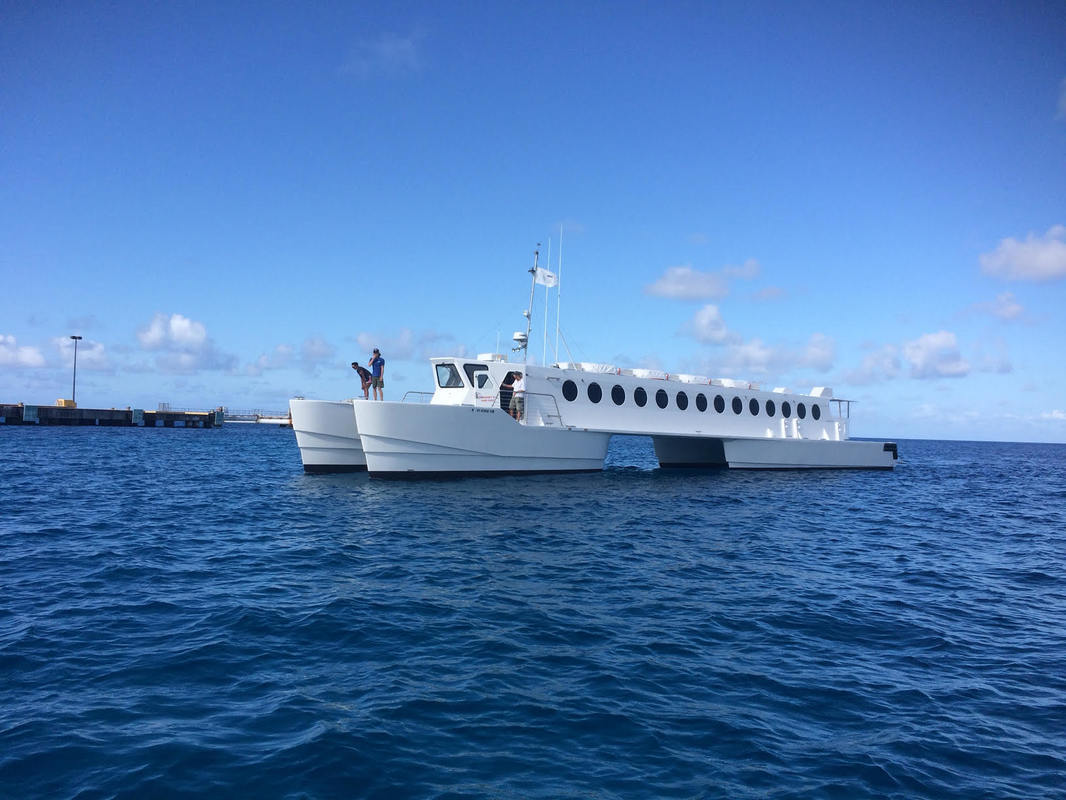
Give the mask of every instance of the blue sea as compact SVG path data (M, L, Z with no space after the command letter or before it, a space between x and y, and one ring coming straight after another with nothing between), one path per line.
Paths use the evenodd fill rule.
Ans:
M217 430L45 428L0 428L0 796L7 798L240 796L308 798L1066 798L1066 445L902 441L895 472L678 472L658 470L648 439L615 439L603 474L405 483L369 480L365 475L304 475L292 430L231 424Z

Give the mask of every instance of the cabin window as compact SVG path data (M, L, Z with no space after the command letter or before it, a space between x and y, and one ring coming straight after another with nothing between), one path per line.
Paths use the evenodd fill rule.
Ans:
M575 382L571 380L566 380L562 386L562 393L565 399L572 402L576 399L578 392Z
M783 417L788 418L791 416L791 404L787 401L783 401L781 409Z
M819 405L816 404L811 406L811 415L814 420L819 420L821 416L821 411Z
M806 418L806 408L804 403L801 402L797 404L797 415L801 420Z
M597 404L602 398L602 390L598 383L593 382L588 385L587 394L590 401Z
M754 416L758 415L759 411L759 403L757 399L753 398L749 400L749 407L750 413Z
M706 397L703 393L698 393L695 401L697 409L701 412L705 412L708 406Z
M439 388L464 388L464 383L460 373L455 364L448 363L438 364L435 367Z
M479 364L466 363L463 368L469 380L469 383L477 388L483 388L488 377L487 366Z
M765 404L765 407L767 416L772 417L776 414L776 407L774 401L770 399L768 399Z
M624 404L625 400L625 392L623 387L619 385L615 385L612 389L611 395L614 403L619 406Z
M716 395L713 402L716 413L723 413L725 409L725 403L724 398L720 395Z
M734 397L731 404L733 410L735 414L740 415L743 410L743 404L742 400L738 397Z
M669 399L668 395L666 391L661 389L656 392L656 403L660 409L665 409L669 403Z
M686 410L688 406L688 398L685 392L681 391L676 394L676 404L679 410Z
M641 387L637 387L634 391L634 401L638 407L644 407L647 403L647 395L645 389Z

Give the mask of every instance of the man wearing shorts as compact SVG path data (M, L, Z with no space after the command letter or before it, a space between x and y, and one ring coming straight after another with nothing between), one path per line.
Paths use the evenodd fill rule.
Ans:
M515 419L521 421L524 414L524 409L525 393L523 376L521 372L514 372L513 393L510 403L510 411Z
M383 400L384 372L385 361L382 357L378 348L374 348L371 358L370 364L371 372L371 382L375 400Z
M360 366L358 362L352 362L351 366L358 374L361 382L361 386L365 399L369 399L369 389L372 383L372 377L370 372L364 367Z

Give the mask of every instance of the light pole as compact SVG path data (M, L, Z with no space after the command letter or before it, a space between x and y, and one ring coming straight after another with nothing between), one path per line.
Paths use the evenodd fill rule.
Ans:
M72 396L72 403L76 408L76 380L77 358L77 353L78 343L83 337L79 335L72 335L68 338L74 340L74 366L73 373Z

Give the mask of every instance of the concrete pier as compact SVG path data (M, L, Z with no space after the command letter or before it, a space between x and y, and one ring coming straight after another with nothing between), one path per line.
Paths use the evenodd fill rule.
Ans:
M221 408L211 411L187 411L128 409L92 409L58 405L48 406L17 404L0 404L0 425L38 425L124 427L159 427L210 428L219 427L224 423L225 415Z

